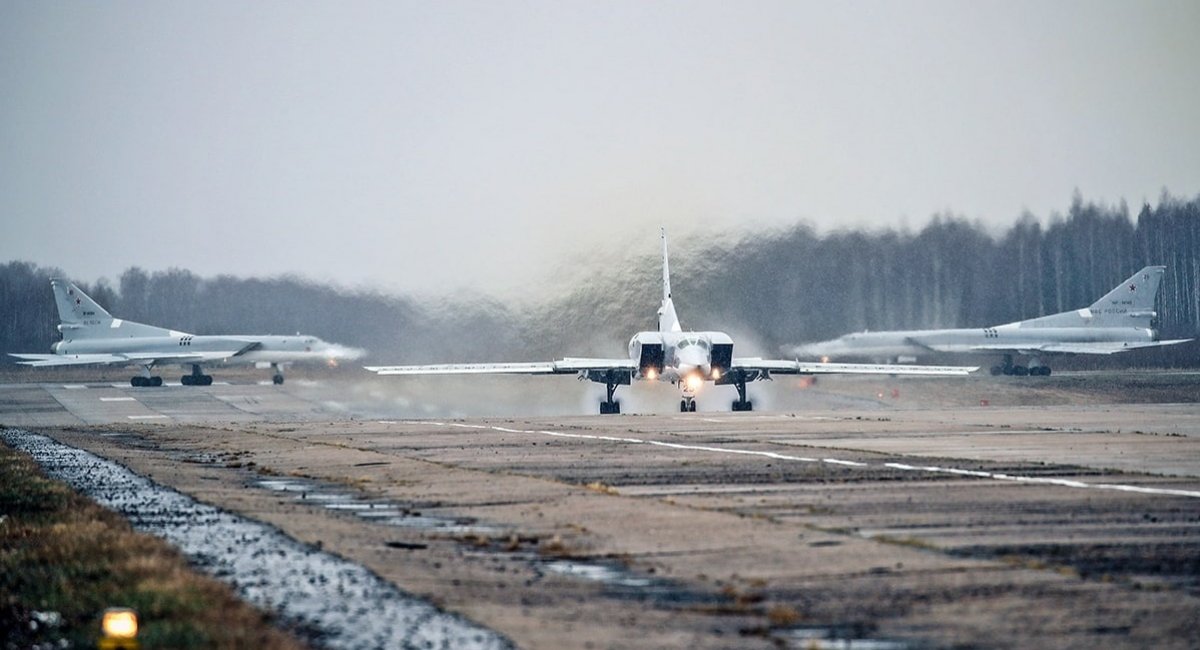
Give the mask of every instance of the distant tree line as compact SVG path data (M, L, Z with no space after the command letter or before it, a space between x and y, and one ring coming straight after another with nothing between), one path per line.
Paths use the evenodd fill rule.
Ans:
M1184 201L1164 194L1156 207L1145 205L1134 218L1126 206L1097 206L1076 194L1066 215L1053 215L1044 223L1028 213L997 237L981 225L952 215L937 215L921 230L841 231L823 235L803 224L779 231L744 233L718 241L691 239L672 244L672 285L684 327L726 330L761 353L776 354L781 346L834 337L849 331L993 325L1087 306L1145 264L1165 264L1167 271L1159 298L1159 329L1166 339L1200 335L1200 197ZM305 333L370 350L374 360L388 362L545 359L568 355L620 356L632 331L655 327L661 277L657 247L648 245L646 253L594 273L570 291L535 303L507 304L489 298L454 296L435 301L317 284L292 276L271 278L201 277L181 268L149 273L135 266L122 273L115 287L104 280L79 285L118 317L196 333ZM63 272L16 261L0 265L0 351L43 352L57 339L57 314L48 281Z

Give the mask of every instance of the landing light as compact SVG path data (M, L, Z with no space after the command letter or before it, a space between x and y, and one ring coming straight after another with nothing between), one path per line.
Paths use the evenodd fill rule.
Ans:
M712 379L716 380L720 379L721 375L721 370L717 368L713 368L711 374Z
M821 363L829 363L831 357L827 356L822 356L820 360Z
M657 377L657 372L653 369L649 369L645 375L648 380L655 380Z
M697 374L687 376L686 384L689 391L694 392L698 391L703 384L703 379Z
M109 608L104 611L102 619L102 636L99 647L103 649L110 648L134 649L138 647L138 643L136 639L138 631L138 619L134 610L127 608Z

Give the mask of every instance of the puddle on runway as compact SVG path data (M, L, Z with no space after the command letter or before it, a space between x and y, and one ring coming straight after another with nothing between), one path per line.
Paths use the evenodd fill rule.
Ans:
M787 647L805 650L914 650L918 647L906 642L894 640L862 638L860 634L850 628L824 627L801 627L772 632L772 637L781 641Z
M650 578L639 577L621 569L609 565L571 560L553 560L540 565L551 573L624 587L643 588L652 586L653 582Z
M505 637L402 591L361 566L296 541L273 527L237 516L150 481L117 464L43 436L16 429L0 430L4 442L33 456L49 476L64 481L83 494L126 517L137 530L158 536L175 546L204 571L231 585L245 601L278 613L281 619L304 629L314 630L318 637L309 640L322 647L340 649L383 647L418 648L512 648Z
M452 534L499 535L505 532L502 528L478 524L474 519L443 517L423 514L417 510L386 501L375 501L345 492L345 487L324 484L311 479L295 478L280 479L274 478L256 480L251 484L270 490L294 494L293 500L311 502L332 511L351 513L373 523L403 528L431 530Z

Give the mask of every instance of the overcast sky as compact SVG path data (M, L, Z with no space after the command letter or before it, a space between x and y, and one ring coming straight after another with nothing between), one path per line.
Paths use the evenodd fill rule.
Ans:
M1094 201L1155 202L1163 188L1188 199L1200 191L1200 2L905 1L901 2L506 2L8 2L0 3L0 261L19 259L60 267L76 279L115 278L131 264L153 271L177 265L204 274L299 275L350 285L433 291L463 288L502 293L543 286L561 265L632 246L654 253L659 224L680 235L807 221L824 230L855 225L918 227L945 210L1001 228L1027 209L1042 217L1065 210L1075 189Z

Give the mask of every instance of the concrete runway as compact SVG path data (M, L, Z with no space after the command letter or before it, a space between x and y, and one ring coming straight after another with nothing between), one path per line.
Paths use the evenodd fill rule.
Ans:
M35 430L109 458L206 502L273 524L292 536L361 563L394 584L506 635L523 647L841 647L868 648L986 647L1200 647L1200 421L1195 376L1161 380L1139 376L1091 390L1086 376L1042 382L903 383L903 397L893 400L878 381L842 382L806 396L810 408L777 412L413 419L393 405L342 385L343 378L275 386L245 382L199 388L134 389L115 383L0 384L0 424ZM1140 396L1174 403L1138 403Z

